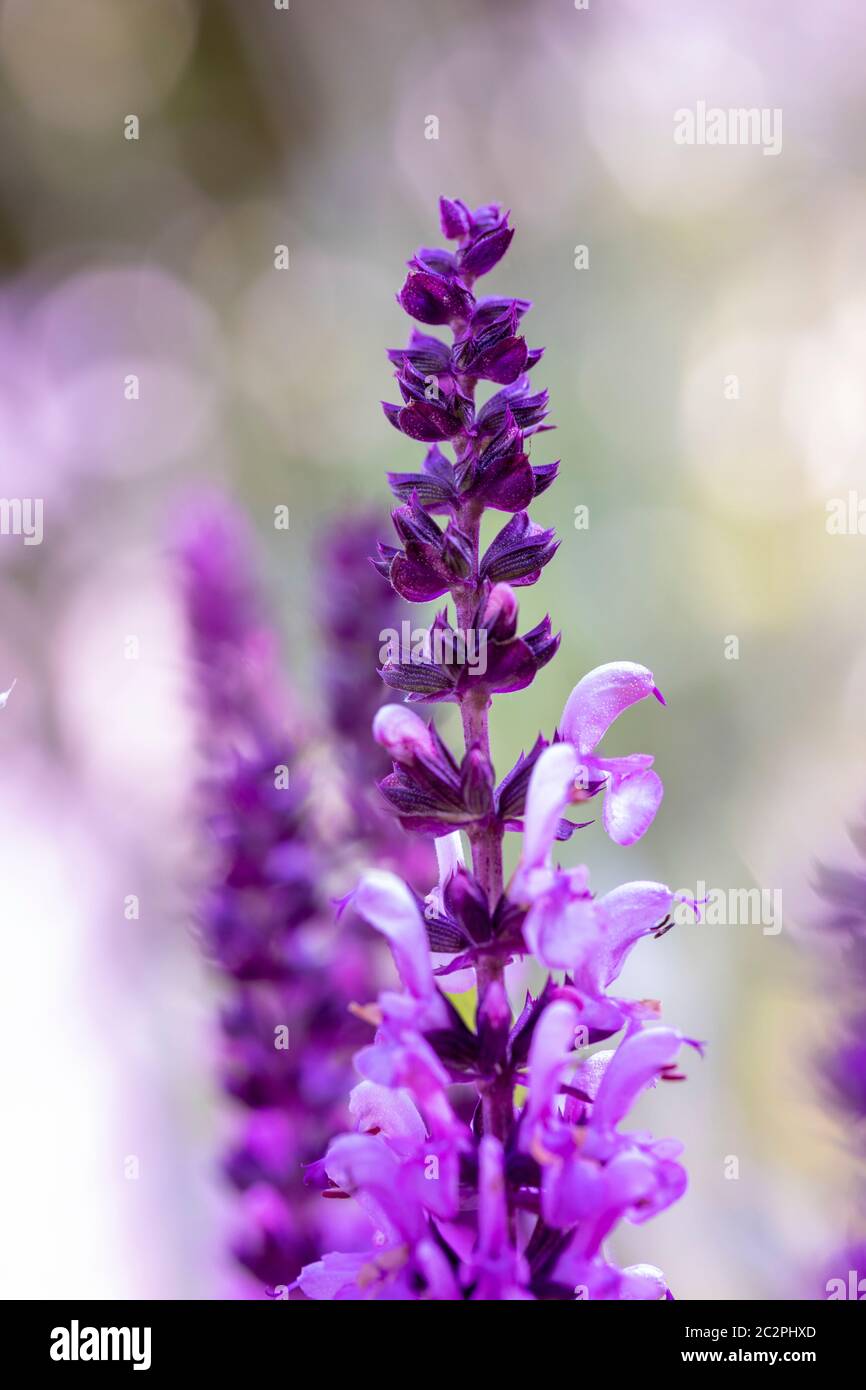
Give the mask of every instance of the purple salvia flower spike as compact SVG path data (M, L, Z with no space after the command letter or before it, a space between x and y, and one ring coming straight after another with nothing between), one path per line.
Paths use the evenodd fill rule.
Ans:
M614 842L628 846L647 832L663 790L647 754L607 759L596 749L613 720L633 703L659 693L648 669L627 662L602 666L577 683L552 740L541 738L496 787L487 719L493 695L524 689L559 648L548 618L521 636L516 589L536 582L558 547L554 533L531 520L527 508L555 479L558 464L529 465L525 440L546 427L547 393L531 391L525 371L541 359L521 333L528 300L475 296L475 280L498 264L514 236L501 207L440 200L441 229L455 250L419 249L398 299L411 318L450 329L453 342L413 329L408 348L389 352L403 405L385 405L387 418L409 438L430 443L420 472L388 475L400 505L392 514L398 545L380 544L375 565L410 602L447 598L417 651L388 654L381 679L408 703L382 706L373 723L374 739L392 758L392 770L378 786L403 826L437 838L438 881L421 898L392 873L367 872L352 899L356 912L388 939L404 989L386 991L364 1012L377 1034L355 1059L362 1080L350 1103L357 1133L334 1140L324 1162L329 1182L365 1209L374 1227L369 1259L331 1253L303 1271L298 1285L308 1297L453 1300L659 1299L672 1297L662 1274L650 1265L619 1270L606 1259L603 1243L621 1220L642 1221L680 1197L687 1183L677 1145L620 1128L637 1095L661 1079L674 1079L683 1035L658 1023L658 1004L608 994L638 941L667 927L674 898L665 884L634 881L594 898L586 867L560 868L554 846L582 828L564 817L569 807L603 795L602 824ZM530 953L547 969L562 971L513 1019L505 982L505 965ZM408 705L446 701L459 705L465 748L459 756ZM440 989L468 973L478 986L474 1027ZM524 835L519 865L507 886L503 878L502 838L515 829ZM487 508L511 513L483 554L480 547L481 518ZM502 387L478 408L478 380ZM528 1088L522 1108L514 1103L517 1086ZM610 1039L604 1052L584 1049Z

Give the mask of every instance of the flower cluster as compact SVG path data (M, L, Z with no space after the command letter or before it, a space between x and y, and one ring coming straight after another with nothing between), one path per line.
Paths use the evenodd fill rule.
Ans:
M666 932L673 896L664 884L635 881L596 899L585 868L560 868L553 848L585 825L568 819L568 809L601 799L603 828L617 844L630 846L649 828L663 796L650 756L607 757L599 748L610 723L636 702L661 696L648 669L625 661L602 666L578 682L550 739L541 738L498 783L490 756L488 713L493 694L524 689L558 649L548 620L519 636L517 588L535 583L558 547L553 533L531 521L526 508L554 481L558 464L531 465L527 440L545 428L547 393L532 390L528 374L543 355L521 336L527 300L475 296L475 282L501 259L514 235L501 208L441 200L441 228L454 250L421 248L412 259L398 302L415 321L450 328L450 342L415 328L407 348L389 352L403 404L385 404L386 418L408 437L430 445L420 472L388 476L399 505L392 515L399 545L380 545L376 564L400 596L417 603L449 595L455 613L438 613L418 659L385 662L381 677L408 699L377 710L373 736L393 762L379 789L403 826L436 838L439 880L423 898L393 873L374 868L363 876L352 898L354 910L388 940L402 984L358 1011L376 1033L354 1060L361 1079L350 1096L353 1130L334 1139L307 1179L325 1197L352 1196L372 1225L366 1250L327 1254L302 1270L297 1287L314 1299L655 1299L671 1296L661 1272L649 1265L616 1268L604 1245L620 1221L643 1222L678 1199L687 1184L677 1144L621 1128L638 1094L661 1080L682 1080L677 1061L686 1037L659 1022L659 1005L611 993L631 949L641 938ZM530 955L551 972L543 989L513 1013L506 988L506 967ZM459 705L465 746L458 757L415 709L444 699ZM464 643L442 644L443 635L471 631L485 640L487 661L470 664ZM502 839L511 831L523 833L519 865L507 885L503 877ZM511 515L489 547L480 549L480 519L488 507ZM478 986L473 1024L445 992L467 986ZM501 388L479 405L475 391L484 380Z

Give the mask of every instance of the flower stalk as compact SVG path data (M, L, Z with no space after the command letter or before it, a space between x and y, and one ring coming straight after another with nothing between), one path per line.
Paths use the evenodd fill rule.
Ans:
M308 1177L327 1196L353 1196L374 1225L370 1250L331 1253L303 1269L296 1286L309 1298L470 1300L654 1299L672 1297L661 1272L647 1265L619 1269L609 1261L603 1244L621 1221L644 1221L680 1197L687 1183L677 1144L619 1128L640 1092L662 1080L682 1080L676 1061L683 1044L701 1045L659 1022L659 1005L610 992L637 941L666 933L674 897L664 884L635 881L595 898L586 867L562 868L553 850L589 823L567 819L568 809L599 799L603 826L615 844L630 846L648 831L663 795L650 755L608 757L598 749L610 724L633 703L661 696L649 669L626 661L601 666L576 683L551 738L541 736L497 785L491 754L489 715L494 696L524 690L559 649L548 618L519 635L517 589L537 582L558 547L555 535L531 521L528 507L556 478L559 463L531 464L528 440L546 429L547 392L532 390L529 373L542 357L519 331L528 300L476 296L475 285L504 255L514 234L498 204L471 210L460 201L440 200L441 229L455 249L420 248L397 299L412 319L451 330L452 342L414 328L407 348L389 351L403 404L383 403L386 419L403 434L428 446L421 472L389 474L398 545L380 544L376 567L407 602L451 599L457 629L443 608L418 653L388 655L379 674L405 701L378 709L373 736L393 761L379 791L404 828L435 839L440 878L423 900L394 873L365 872L352 898L355 911L388 940L403 990L386 990L364 1012L376 1035L354 1058L361 1080L351 1094L352 1131L337 1137ZM514 1016L506 988L506 966L530 955L550 973L538 998L528 993ZM449 701L460 706L464 747L459 758L413 707ZM502 841L508 832L523 835L517 870L505 884ZM491 509L509 517L485 551L480 546L482 516ZM474 1028L448 995L477 985ZM484 662L469 663L454 636L472 631ZM476 398L479 381L499 388L481 404ZM462 835L471 847L471 867L464 862Z

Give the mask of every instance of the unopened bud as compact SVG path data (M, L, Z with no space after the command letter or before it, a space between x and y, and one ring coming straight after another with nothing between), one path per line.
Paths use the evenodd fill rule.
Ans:
M506 1049L512 1021L511 1009L504 986L500 981L494 980L487 986L478 1009L477 1024L482 1060L483 1064L494 1064L502 1059Z
M495 779L490 760L480 747L473 746L464 757L461 769L461 795L464 808L474 816L482 816L491 809Z
M432 733L423 720L405 705L387 704L378 709L373 722L373 736L395 761L402 763L411 763L416 756L433 757L436 750Z
M482 620L492 640L506 641L515 635L518 616L518 603L513 588L508 583L497 583L491 590L484 608Z

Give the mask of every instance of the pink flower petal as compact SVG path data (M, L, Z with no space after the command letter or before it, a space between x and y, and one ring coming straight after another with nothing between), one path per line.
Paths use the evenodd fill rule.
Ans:
M645 667L629 662L614 662L597 667L582 678L574 688L565 706L559 728L561 737L571 743L583 754L589 754L613 722L627 707L653 694L663 703L662 698L655 686L652 673Z
M594 905L602 925L601 939L597 955L599 984L604 988L610 985L618 976L631 949L640 938L650 933L660 924L672 908L672 892L666 885L647 881L639 881L622 885L613 890Z
M362 877L353 899L355 909L369 924L388 938L400 976L409 991L417 998L427 998L436 991L426 931L416 903L406 884L392 872L372 869Z
M379 1133L398 1151L410 1152L425 1142L427 1133L426 1126L410 1094L405 1090L389 1088L364 1079L350 1093L349 1110L360 1133Z
M614 842L623 846L631 845L641 838L653 821L663 797L663 784L658 775L650 769L621 777L614 773L606 790L602 818L604 829Z
M536 1026L529 1051L529 1094L526 1106L524 1130L529 1140L533 1122L546 1116L556 1097L563 1071L576 1060L573 1049L579 1018L577 1009L570 1003L561 1000L548 1004Z
M568 743L560 743L545 749L538 758L532 773L527 794L522 855L512 889L517 898L528 889L532 872L547 864L561 814L571 799L579 760L575 751Z
M663 1069L675 1061L683 1041L682 1035L674 1029L659 1027L645 1029L624 1039L609 1063L597 1093L592 1116L593 1125L614 1129L624 1117L640 1093L657 1078Z

